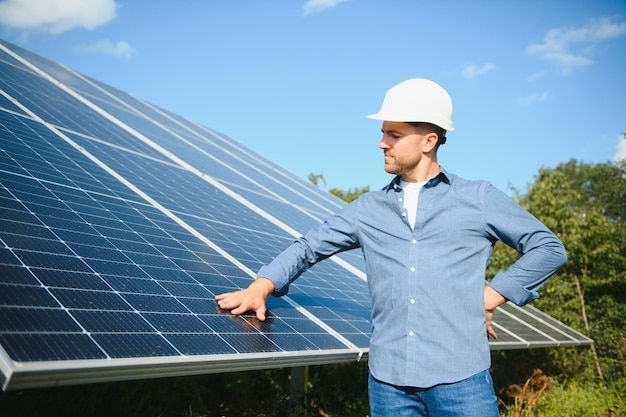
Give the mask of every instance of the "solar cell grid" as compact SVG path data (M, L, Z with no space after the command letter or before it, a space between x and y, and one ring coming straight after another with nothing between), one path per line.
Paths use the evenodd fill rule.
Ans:
M11 82L3 84L2 89L14 99L26 107L30 109L50 123L59 126L63 126L69 130L89 134L89 125L82 126L79 121L75 121L70 115L75 114L79 114L81 110L80 103L74 100L68 100L65 94L52 84L32 73L18 70L15 67L8 70L14 72L14 76L10 76ZM29 85L28 92L22 88L23 85Z
M79 272L52 270L37 268L29 268L43 286L50 288L59 288L78 289L98 291L105 291L111 288L117 289L110 284L106 278L90 272Z
M183 355L200 355L204 354L208 351L217 355L238 353L236 349L230 345L221 337L216 334L173 334L168 336L169 340L174 344Z
M229 172L236 173L239 182L245 181L245 179L262 177L265 178L266 174L258 169L254 172L248 174L239 172L241 167L245 168L247 167L242 165L241 160L228 161L225 165L219 165L223 164L222 160L230 157L230 154L220 153L218 148L212 149L212 153L205 152L203 156L210 156L217 151L220 156L214 160L220 162L220 164L215 163L208 166L212 168L218 167L221 171L215 172L212 171L208 173L224 180L224 174ZM183 154L188 159L193 162L196 156L199 155L198 148L190 148L190 152L185 152L185 147L180 142L177 151ZM158 144L160 138L169 135L164 131L160 131L160 136L152 136ZM290 200L300 199L301 195L297 193L292 193ZM267 177L271 179L274 187L275 188L277 184L273 178ZM206 137L201 143L207 145ZM238 170L234 170L232 166L239 166ZM314 223L310 223L305 226L310 227L314 225ZM328 210L325 214L331 213ZM249 165L247 166L254 167L253 165Z
M0 50L0 62L3 68L3 73L6 66L7 70L12 67L18 67L22 71L28 71L28 68L18 60L16 59L10 54L3 50ZM0 38L0 43L7 44ZM18 48L17 45L11 45Z
M175 347L160 335L152 333L95 333L91 336L101 349L106 352L109 357L114 358L152 357L165 356L180 356L181 352L177 351Z
M136 312L120 311L79 310L72 310L71 314L83 327L87 332L94 333L120 333L124 332L137 333L152 333L154 330L146 320L141 315Z
M58 307L58 305L46 289L38 286L7 284L2 283L0 286L1 291L0 298L0 306L25 307Z
M44 140L32 129L25 129L20 138L3 142L2 151L8 155L12 162L10 172L35 178L40 182L48 182L50 186L63 185L100 193L110 194L114 193L110 187L104 185L90 173L90 169L96 173L100 170L83 156L64 142L56 140L53 147L49 142ZM54 164L60 170L49 171L50 175L41 177L32 174L23 165L30 166L36 171L40 170L39 163L43 166ZM122 188L117 180L114 184L109 178L102 178L108 183L114 185L113 190L121 190L121 195L137 199L136 195L131 193L126 187ZM36 123L27 119L23 119L17 126L21 127L28 123L36 126ZM25 179L20 178L16 181L31 182ZM20 167L16 170L11 169L14 166ZM46 155L47 160L43 159L42 155ZM58 149L63 147L63 153ZM5 127L10 126L5 123ZM60 169L64 171L62 175Z
M138 129L161 146L172 144L163 142L163 137L174 141L179 155L194 166L198 157L197 167L202 170L206 167L206 158L213 158L208 175L214 176L222 181L236 186L252 180L266 186L263 191L268 194L272 193L278 197L287 193L289 197L289 204L313 204L326 215L333 212L303 194L291 191L292 187L300 186L287 176L283 177L291 183L291 187L284 185L273 176L266 173L267 169L273 173L281 171L275 165L269 164L263 159L242 148L236 141L225 139L223 136L211 133L202 135L199 127L193 125L188 121L166 112L147 105L131 96L107 86L99 84L102 94L112 93L123 97L124 101L131 104L133 108L138 108L137 112L130 111L128 107L117 106L110 108L104 107L117 118L133 126L138 126L133 120L141 119L139 126L143 126L147 129ZM97 94L93 96L101 103L106 103L112 98ZM332 196L319 193L318 198L322 195L325 200L336 199ZM159 119L159 127L155 131L154 119ZM341 206L335 202L336 209ZM259 187L253 187L249 190L254 190ZM184 146L187 142L191 146ZM311 193L308 189L306 194ZM95 84L99 83L89 80Z
M21 114L23 114L23 112L18 106L14 104L14 102L10 100L6 97L4 95L0 94L0 109L7 112L13 112Z
M72 360L101 359L105 359L106 357L98 346L94 344L91 338L85 334L79 333L38 333L34 332L30 333L22 331L18 333L6 333L0 334L0 343L9 356L15 361L19 363Z
M41 308L35 308L1 307L0 312L3 316L2 325L2 331L7 333L16 332L52 332L56 333L71 332L81 332L80 327L64 312L60 310Z

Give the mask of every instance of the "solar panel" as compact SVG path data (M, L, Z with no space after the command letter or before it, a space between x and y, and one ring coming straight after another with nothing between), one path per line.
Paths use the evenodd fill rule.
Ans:
M0 40L0 354L0 380L3 390L154 377L337 363L367 358L370 329L370 307L363 261L359 252L348 252L316 265L292 286L288 297L268 299L269 317L262 323L250 315L234 316L221 311L212 300L216 294L248 286L260 266L270 261L282 248L345 204L226 136L9 43ZM494 322L501 338L491 344L493 349L588 344L592 341L536 309L507 305L498 310Z

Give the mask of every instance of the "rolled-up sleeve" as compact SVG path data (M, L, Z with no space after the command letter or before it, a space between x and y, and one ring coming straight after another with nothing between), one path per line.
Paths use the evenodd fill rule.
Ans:
M521 256L508 270L499 272L489 283L492 288L517 305L523 305L539 297L538 291L545 281L567 262L567 254L565 248L556 235L534 216L522 208L514 201L493 186L489 186L484 198L486 216L489 234L515 249Z
M257 273L257 278L263 277L271 280L275 287L274 296L281 296L287 294L289 288L289 284L299 277L305 271L317 263L337 253L360 247L356 235L356 223L354 213L360 200L356 200L312 230L305 235L297 239L267 265L262 266Z

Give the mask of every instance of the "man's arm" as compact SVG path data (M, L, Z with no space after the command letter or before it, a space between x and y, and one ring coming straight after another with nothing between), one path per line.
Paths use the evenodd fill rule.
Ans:
M238 315L253 310L259 320L265 320L266 307L265 302L269 294L278 297L286 294L290 284L313 265L339 252L359 247L356 232L356 222L358 207L356 200L301 237L297 239L280 253L268 264L261 267L257 273L257 279L245 289L229 293L217 295L215 299L220 309L231 310L231 314Z
M539 297L539 290L546 280L567 262L567 253L562 243L553 232L530 213L520 206L509 197L491 185L485 196L485 205L487 224L487 233L514 249L521 255L508 269L498 272L489 282L490 287L518 306L524 305Z
M220 308L227 310L231 310L232 314L237 315L242 314L248 311L254 311L258 319L262 321L266 319L265 313L267 312L265 301L269 295L273 293L275 289L273 282L266 278L258 278L245 289L233 292L217 295L215 299Z

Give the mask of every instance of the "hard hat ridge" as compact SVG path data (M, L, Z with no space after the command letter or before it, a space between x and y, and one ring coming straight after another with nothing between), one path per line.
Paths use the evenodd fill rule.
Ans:
M379 112L366 117L384 121L407 122L424 122L433 124L447 131L453 131L452 118L452 101L447 91L436 83L428 79L414 78L402 82L389 89L386 94Z

